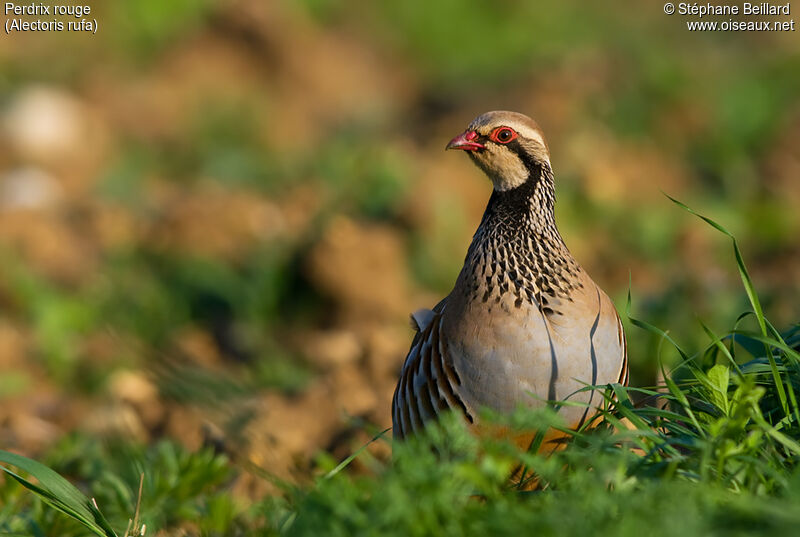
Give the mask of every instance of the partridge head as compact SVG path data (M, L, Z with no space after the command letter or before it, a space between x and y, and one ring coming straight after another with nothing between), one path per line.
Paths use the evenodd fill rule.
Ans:
M543 166L551 167L548 147L538 124L526 116L513 112L496 111L482 114L472 121L465 132L452 139L445 149L457 149L466 151L477 166L481 168L492 181L496 190L506 191L522 185L534 173Z
M584 386L627 382L627 355L622 325L612 302L571 255L557 229L554 216L555 190L548 146L539 126L529 117L515 112L493 111L476 117L463 133L451 139L446 148L463 150L491 180L494 188L452 291L431 310L423 309L412 314L417 331L402 369L393 400L393 432L396 439L421 430L427 423L447 411L460 412L469 423L480 429L478 413L482 406L505 414L520 406L537 407L552 401L575 401L584 404L560 406L559 412L570 426L577 427L594 414L592 409L602 398Z

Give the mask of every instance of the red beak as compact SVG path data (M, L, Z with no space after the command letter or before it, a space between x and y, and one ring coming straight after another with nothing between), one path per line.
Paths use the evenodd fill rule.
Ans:
M478 134L474 131L467 131L455 137L447 144L446 149L456 149L468 151L476 151L482 149L486 149L484 145L477 142Z

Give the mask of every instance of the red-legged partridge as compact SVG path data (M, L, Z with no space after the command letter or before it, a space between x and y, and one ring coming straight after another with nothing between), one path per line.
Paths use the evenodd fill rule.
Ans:
M423 428L424 424L450 409L462 413L469 423L479 426L479 409L484 406L501 413L510 413L519 405L538 407L549 401L569 400L589 404L585 406L560 406L559 412L569 427L577 427L594 414L589 407L599 404L601 397L593 391L578 391L587 384L627 383L628 369L623 329L613 303L570 254L556 226L554 215L554 182L547 144L538 125L525 115L497 110L476 117L464 133L452 139L446 148L465 150L473 162L491 178L494 188L480 224L469 247L463 267L450 294L431 310L419 310L411 316L418 330L405 361L393 399L393 437L400 439Z

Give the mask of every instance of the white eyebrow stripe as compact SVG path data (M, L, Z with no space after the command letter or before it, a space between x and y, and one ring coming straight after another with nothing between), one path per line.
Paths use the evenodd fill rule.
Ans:
M539 156L549 162L549 148L543 134L536 123L531 119L519 113L506 111L491 111L483 114L475 118L470 124L468 129L477 131L484 136L488 136L494 130L500 127L505 126L512 128L523 138L541 147L542 151Z
M526 125L521 124L514 121L506 121L506 126L510 127L516 131L522 137L537 141L544 147L546 147L546 144L542 135L539 131L533 129Z
M470 125L470 128L484 130L482 129L487 129L486 133L487 135L497 128L502 126L506 126L512 128L522 137L533 140L537 142L546 148L547 145L541 132L525 124L513 120L509 118L498 123L495 127L489 128L489 124L479 125Z

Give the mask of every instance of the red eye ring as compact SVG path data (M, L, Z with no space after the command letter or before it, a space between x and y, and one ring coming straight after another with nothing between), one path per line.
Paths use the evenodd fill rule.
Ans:
M490 136L490 140L502 144L506 144L517 138L518 133L509 127L499 127L491 132Z

